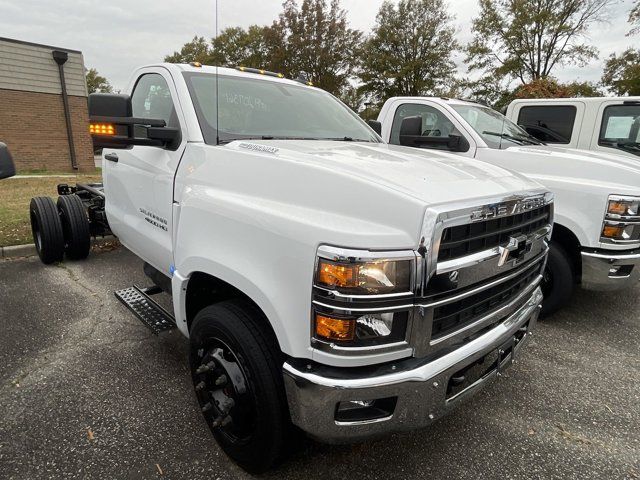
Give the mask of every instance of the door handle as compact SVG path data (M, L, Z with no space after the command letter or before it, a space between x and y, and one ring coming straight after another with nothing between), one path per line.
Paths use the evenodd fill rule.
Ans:
M115 153L107 153L109 154L105 154L104 158L109 161L117 163L119 160L118 155Z

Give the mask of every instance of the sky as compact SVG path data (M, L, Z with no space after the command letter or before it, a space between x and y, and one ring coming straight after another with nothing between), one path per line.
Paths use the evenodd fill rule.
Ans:
M0 36L83 51L86 68L95 68L110 81L116 89L126 90L131 72L139 66L160 61L197 35L212 37L215 31L215 0L111 0L104 2L89 0L0 0ZM638 38L624 37L630 26L626 21L633 0L618 0L617 4L609 9L609 22L592 27L589 32L592 43L600 49L600 56L585 67L561 67L552 73L562 81L599 81L604 62L611 53L620 52L638 42ZM257 24L270 24L282 9L282 0L219 0L219 28ZM342 0L341 4L347 12L351 27L367 32L374 24L377 11L384 0ZM464 44L471 39L471 20L479 13L478 0L448 0L450 13L454 14L458 40ZM467 73L459 54L455 59L461 74Z

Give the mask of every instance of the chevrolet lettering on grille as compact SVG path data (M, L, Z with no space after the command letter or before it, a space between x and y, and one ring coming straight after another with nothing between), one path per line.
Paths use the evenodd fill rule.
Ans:
M478 210L473 211L470 216L472 222L480 221L495 218L522 213L528 211L541 207L545 205L545 201L543 197L537 197L510 204L512 203L507 203L495 205L491 205Z

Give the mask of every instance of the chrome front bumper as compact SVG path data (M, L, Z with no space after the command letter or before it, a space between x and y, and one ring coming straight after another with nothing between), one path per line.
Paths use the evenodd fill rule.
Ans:
M626 288L637 284L640 280L640 250L626 251L612 251L601 250L592 252L582 251L582 287L591 290L611 291Z
M394 365L378 366L367 372L360 370L335 368L285 363L283 369L284 379L292 422L313 437L327 443L346 443L396 432L424 427L446 414L462 401L499 376L501 371L510 365L528 339L537 320L542 298L541 288L537 288L518 310L487 332L458 348L436 359L422 363L414 358L398 362ZM395 407L387 416L376 419L346 422L336 420L337 407L340 402L377 399L396 398ZM447 393L451 377L491 354L497 354L497 366L484 374L464 389L452 395ZM512 345L509 350L505 345Z

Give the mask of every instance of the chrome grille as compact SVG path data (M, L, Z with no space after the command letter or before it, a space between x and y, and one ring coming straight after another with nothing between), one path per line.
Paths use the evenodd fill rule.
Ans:
M544 226L550 223L551 213L551 205L545 205L535 209L514 215L449 227L443 231L438 257L438 261L445 261L459 258L493 248L508 242L510 237L521 235L529 235Z
M515 277L475 294L463 298L434 308L433 314L432 339L437 340L465 327L481 317L499 309L511 301L532 284L541 273L541 262L525 267ZM496 318L494 323L500 322L501 318ZM458 291L457 294L461 294L465 291Z

